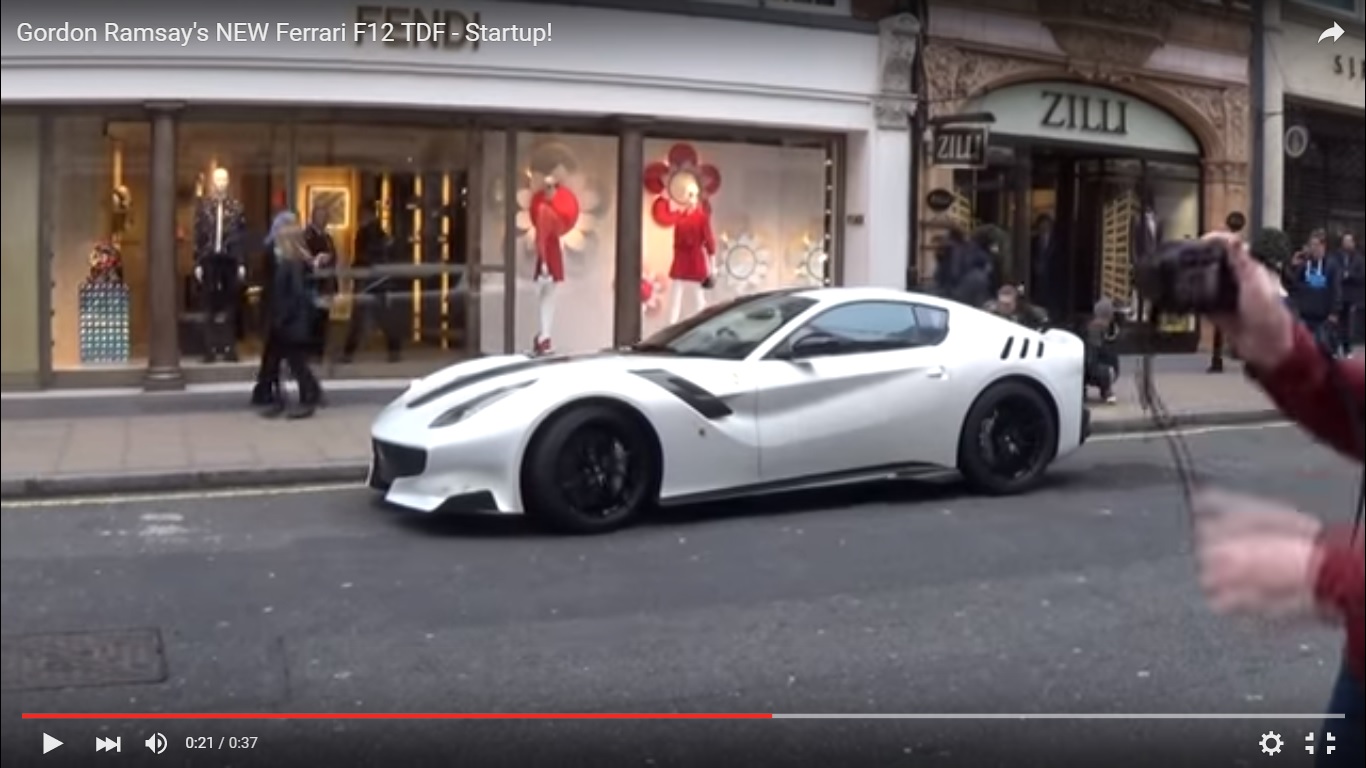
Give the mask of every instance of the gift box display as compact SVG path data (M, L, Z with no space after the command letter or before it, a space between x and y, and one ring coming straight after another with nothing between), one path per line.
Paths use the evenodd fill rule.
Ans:
M90 256L91 272L79 289L79 350L82 363L127 363L130 358L130 289L122 280L121 258L117 248L106 243L96 247Z

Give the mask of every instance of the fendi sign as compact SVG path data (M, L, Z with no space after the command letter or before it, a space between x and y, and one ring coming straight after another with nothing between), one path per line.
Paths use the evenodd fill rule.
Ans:
M1127 99L1111 96L1097 96L1048 90L1042 90L1041 99L1044 106L1040 122L1041 127L1062 131L1123 136L1128 135L1128 119L1129 103Z
M482 27L480 14L455 10L392 6L357 6L354 24L356 45L376 43L395 48L469 49L478 51L481 35L477 33ZM477 34L468 34L472 28Z

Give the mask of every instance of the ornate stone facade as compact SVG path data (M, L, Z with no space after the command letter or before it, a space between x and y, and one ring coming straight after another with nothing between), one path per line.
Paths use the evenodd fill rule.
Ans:
M1068 70L1084 78L1103 81L1143 67L1155 51L1163 45L1174 15L1171 6L1160 0L1056 0L1043 6L1049 13L1043 22L1066 57Z
M974 50L944 41L931 41L925 49L926 99L932 116L962 112L970 100L996 88L1029 81L1066 80L1088 83L1121 90L1165 109L1190 129L1202 146L1206 160L1246 165L1249 155L1249 91L1244 85L1185 82L1159 79L1141 70L1110 65L1100 70L1078 66L1074 61L1058 58L1049 59L1038 56L1012 56L996 51Z
M1113 89L1162 108L1189 129L1201 146L1203 228L1219 227L1231 211L1247 211L1250 146L1249 90L1245 84L1218 82L1194 75L1181 79L1146 69L1151 57L1164 46L1181 12L1164 0L1060 0L1041 5L1049 15L1040 20L1056 44L1058 52L1018 51L953 40L930 38L921 57L925 75L925 101L931 117L973 111L971 101L997 88L1034 81L1070 81ZM930 225L922 242L921 271L929 273L930 239L942 220L926 209L921 220ZM923 188L952 187L952 173L928 167Z
M879 21L879 93L874 105L876 123L879 128L895 130L909 130L915 109L913 70L921 27L920 22L911 14L899 14Z

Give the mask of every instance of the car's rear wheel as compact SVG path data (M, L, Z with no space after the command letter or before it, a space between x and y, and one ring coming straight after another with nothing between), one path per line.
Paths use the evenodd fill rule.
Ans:
M578 534L604 533L626 526L640 517L653 502L658 488L660 470L651 438L646 429L628 414L608 405L590 404L573 408L556 416L541 428L529 449L523 467L522 492L527 513L537 522L560 532Z
M969 410L960 439L959 470L975 489L994 495L1005 495L1023 492L1038 484L1056 454L1058 441L1057 420L1044 395L1024 383L1008 381L991 386L981 395Z

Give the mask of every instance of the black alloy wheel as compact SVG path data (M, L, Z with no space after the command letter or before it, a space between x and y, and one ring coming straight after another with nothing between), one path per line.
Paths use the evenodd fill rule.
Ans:
M609 532L633 522L658 497L659 471L651 438L637 421L617 408L595 404L576 407L555 417L538 432L523 464L522 482L526 511L539 522L564 533L588 534Z
M973 486L982 491L996 495L1019 493L1037 485L1057 452L1058 427L1051 408L1038 391L1021 382L1004 382L991 387L981 395L969 411L960 440L959 469Z

